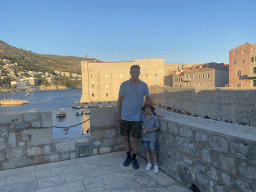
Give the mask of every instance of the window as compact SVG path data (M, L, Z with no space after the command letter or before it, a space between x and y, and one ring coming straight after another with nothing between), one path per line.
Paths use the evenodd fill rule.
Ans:
M207 74L207 78L210 78L210 74L208 72Z
M237 83L237 87L242 87L241 83Z
M242 59L242 63L244 64L245 63L245 59Z
M210 83L209 84L208 82L207 87L210 87Z
M256 73L256 67L253 68L253 73Z
M108 88L108 85L106 85L106 88Z
M94 88L94 85L92 85L92 88Z
M120 74L120 77L123 77L123 74Z
M239 68L237 71L237 75L238 77L241 76L241 70Z
M254 57L251 57L251 62L254 62Z
M148 74L145 74L145 77L148 77Z
M94 97L94 93L92 93L92 97Z
M185 75L185 79L188 79L188 75Z
M242 53L245 53L246 51L246 49L242 49Z
M198 74L198 76L199 80L201 77L200 76L202 75Z
M202 83L202 87L205 87L205 85L206 84Z
M91 78L94 78L94 75L91 75Z
M237 61L234 61L234 64L237 64Z
M202 74L202 78L205 78L205 74Z
M157 74L155 74L155 82L157 82Z
M108 74L106 74L106 78L108 78Z
M186 82L185 85L186 88L188 86Z
M106 96L108 96L108 93L106 93Z
M195 79L195 75L192 75L192 79Z
M233 54L236 55L237 53L237 51L233 51Z
M256 87L256 80L253 80L253 87Z

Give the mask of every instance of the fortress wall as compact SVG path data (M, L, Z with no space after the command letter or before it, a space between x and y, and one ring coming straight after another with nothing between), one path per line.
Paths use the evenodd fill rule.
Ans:
M162 171L182 182L185 186L189 187L193 184L197 186L202 192L225 192L256 191L256 155L255 153L256 141L255 137L256 133L256 128L247 126L238 125L217 121L179 114L156 109L156 113L165 117L159 117L161 127L157 134L156 149L158 156L158 163ZM142 142L139 142L138 154L146 159L145 149Z
M153 98L156 107L163 106L168 106L172 108L177 108L191 113L191 116L195 114L201 116L201 117L208 116L212 119L216 117L222 118L222 120L230 120L234 122L238 121L243 122L252 126L256 126L256 89L240 88L229 88L231 87L223 88L174 88L150 86L150 92Z

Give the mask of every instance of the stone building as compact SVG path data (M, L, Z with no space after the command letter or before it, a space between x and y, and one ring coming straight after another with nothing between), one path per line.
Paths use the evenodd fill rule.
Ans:
M223 63L217 64L219 63L206 63L208 64L196 65L195 65L190 68L185 68L181 73L175 74L174 73L173 80L173 87L222 87L228 84L229 76L228 65L224 65Z
M164 61L163 57L158 59L135 59L134 61L112 62L93 62L83 61L81 62L82 74L82 95L80 103L110 103L118 101L118 94L121 83L125 81L130 79L130 67L133 65L140 65L140 80L141 80L148 84L148 86L154 85L163 86L164 84Z
M254 43L246 43L244 44L239 46L229 51L229 86L232 87L256 87L256 44Z

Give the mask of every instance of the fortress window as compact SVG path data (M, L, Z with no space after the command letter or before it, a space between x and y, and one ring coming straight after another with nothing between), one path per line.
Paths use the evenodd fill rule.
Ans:
M92 93L92 97L94 97L94 93Z
M236 55L237 53L237 51L234 51L233 54Z
M245 53L246 51L246 49L242 49L242 53Z
M192 75L192 79L195 79L195 75Z
M242 59L242 63L244 64L245 63L245 59Z
M94 85L92 85L92 88L94 88Z
M199 73L198 76L199 80L201 76Z
M106 96L108 96L108 93L106 93Z
M205 74L202 74L202 78L205 78Z
M207 78L210 78L210 74L208 72L207 74Z
M237 71L237 75L238 77L241 76L241 70L239 68Z
M108 88L108 85L106 85L106 88Z
M251 57L251 62L254 62L254 57Z
M256 80L253 80L253 87L256 87Z
M234 61L234 64L237 64L237 61Z
M209 84L208 82L207 87L210 87L210 83Z
M253 73L256 73L256 67L253 68Z

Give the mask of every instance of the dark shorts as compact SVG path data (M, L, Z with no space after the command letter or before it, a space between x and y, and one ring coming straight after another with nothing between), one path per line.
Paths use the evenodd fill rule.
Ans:
M120 124L120 135L125 136L130 136L130 132L133 138L135 138L139 139L141 136L141 129L142 131L141 121L128 121L122 120L122 122Z

